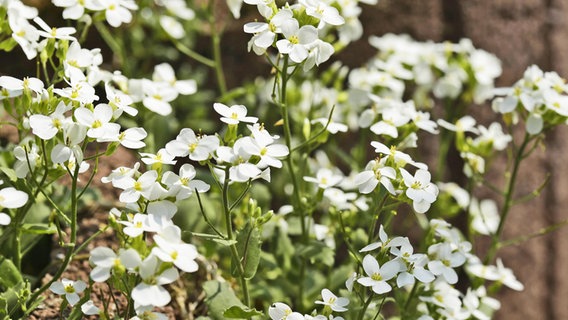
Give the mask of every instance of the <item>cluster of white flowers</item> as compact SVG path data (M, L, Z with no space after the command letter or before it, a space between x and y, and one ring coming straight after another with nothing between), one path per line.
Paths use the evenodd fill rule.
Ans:
M221 121L228 124L228 131L224 141L215 135L196 134L193 130L188 128L182 129L176 139L169 142L156 154L142 153L142 161L154 169L143 172L139 171L140 163L131 168L127 167L119 167L101 181L122 190L118 199L126 205L124 210L112 209L111 220L121 225L121 232L128 238L144 241L151 232L153 243L143 246L148 250L141 252L132 248L121 248L117 253L108 248L98 247L91 251L90 261L94 268L91 273L91 279L96 282L105 282L113 275L120 276L125 273L138 276L141 281L132 289L132 296L138 314L150 312L153 307L163 307L171 301L170 293L162 286L172 283L179 277L178 269L185 272L195 272L199 268L195 260L199 256L196 247L182 240L180 228L173 223L172 219L177 211L177 202L188 198L195 192L206 192L211 188L208 184L195 178L197 173L193 165L188 163L182 164L178 173L163 169L165 165L174 165L180 158L200 162L215 161L213 172L217 174L216 179L222 182L227 178L232 182L244 182L258 178L270 179L269 167L282 167L281 161L277 158L287 156L288 150L285 146L275 143L277 137L269 134L264 127L256 123L258 118L246 116L246 107L239 105L229 107L217 102L213 107L221 116ZM230 132L236 132L239 122L250 123L251 136L229 138ZM226 143L231 145L220 145Z
M524 73L523 77L512 88L501 88L495 89L495 95L500 96L493 101L493 109L497 112L504 114L511 114L514 124L521 119L525 122L526 132L532 135L536 135L549 128L557 124L565 123L568 118L568 86L565 80L559 76L556 72L543 72L537 65L531 65Z
M421 105L427 105L427 97L430 92L437 98L449 98L454 99L466 90L470 90L474 101L480 103L491 97L494 81L501 73L500 61L493 55L481 49L476 49L468 39L464 39L457 43L446 43L418 42L405 35L387 34L381 37L373 36L369 39L370 44L380 50L376 58L369 61L366 67L354 70L350 77L350 83L353 88L369 91L386 96L401 99L406 86L404 81L411 81L417 86L414 99Z
M265 18L266 22L250 22L244 25L244 32L254 34L249 43L249 50L253 50L258 55L264 55L270 47L276 47L279 53L288 57L293 63L302 64L305 71L328 60L335 51L332 44L323 40L327 25L336 26L342 25L346 22L336 7L324 1L317 0L301 1L297 4L287 5L279 9L274 1L254 0L245 0L247 4L256 5L261 15ZM308 23L300 23L300 21L308 21Z
M360 38L363 33L362 25L358 18L362 10L358 3L360 2L371 5L376 4L378 0L366 0L362 1L354 0L331 1L323 0L299 0L298 3L278 8L274 0L244 0L245 4L256 5L260 14L265 18L266 22L255 22L247 23L244 28L244 32L254 34L249 44L249 49L260 55L264 53L270 47L275 45L281 54L288 54L293 62L299 63L307 59L305 70L311 69L313 65L325 62L335 51L330 43L319 39L336 37L329 31L333 28L337 30L337 45L344 46ZM243 0L228 0L227 2L234 16L239 17ZM278 40L280 34L283 39Z
M301 320L344 320L344 318L340 316L336 316L331 313L336 312L344 312L348 311L349 298L335 296L333 292L326 288L323 288L321 292L322 301L315 301L315 304L323 305L324 308L320 314L316 314L315 310L311 315L306 314L302 315L300 312L295 312L286 304L281 302L277 302L271 305L268 310L268 314L272 320L292 320L296 319Z
M138 6L134 0L52 0L53 4L59 7L65 8L63 12L63 19L79 20L87 14L93 14L99 12L103 12L106 20L112 27L119 27L120 25L130 23L132 19L132 13L128 10L137 10Z
M415 161L407 154L398 150L394 147L390 148L377 141L370 143L375 148L375 152L381 155L375 160L371 160L367 165L364 170L355 176L354 181L361 193L366 194L373 192L376 188L381 186L387 190L391 195L396 196L403 192L406 197L412 201L414 210L419 213L424 213L429 209L431 204L435 201L439 191L437 186L431 182L431 176L425 164ZM406 164L410 164L416 168L415 174L411 175L407 170L403 168ZM395 190L393 181L400 187L399 191Z
M469 177L476 175L484 175L486 167L486 160L490 159L494 156L496 151L501 151L505 149L512 140L512 136L503 132L503 129L500 123L496 122L491 123L488 127L481 125L476 126L476 122L474 118L470 116L464 116L456 120L455 124L449 123L442 119L438 119L438 124L442 127L456 133L456 146L461 156L464 160L464 174Z

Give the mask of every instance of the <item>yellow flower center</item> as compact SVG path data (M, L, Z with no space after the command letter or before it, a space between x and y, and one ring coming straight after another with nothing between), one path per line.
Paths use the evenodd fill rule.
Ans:
M377 281L381 281L382 279L382 277L380 273L374 273L371 275L371 279Z
M298 36L294 35L292 36L287 40L291 41L289 42L293 44L298 44L299 42L299 40Z
M72 284L67 284L69 285L65 285L64 289L66 293L72 294L70 293L75 293L75 289Z

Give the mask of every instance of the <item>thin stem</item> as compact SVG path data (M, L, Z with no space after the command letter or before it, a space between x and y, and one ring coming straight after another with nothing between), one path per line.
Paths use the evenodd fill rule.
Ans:
M195 191L198 201L199 207L200 205L200 210L205 221L208 225L216 234L222 238L225 238L225 234L224 236L210 221L204 209L199 193L196 188Z
M363 320L365 315L366 311L370 304L374 295L374 293L371 293L371 294L367 299L362 309L361 309L357 318L359 320Z
M76 164L73 176L72 177L71 196L71 205L70 212L71 216L70 231L70 237L69 242L66 246L66 251L64 259L58 270L53 276L53 278L33 293L28 300L27 305L29 306L45 291L50 287L50 285L59 279L69 264L75 251L77 232L77 215L78 211L77 186L78 177L80 166Z
M515 156L511 174L507 184L504 203L500 215L501 218L496 232L492 236L492 240L490 248L485 259L485 263L491 262L494 258L499 247L499 244L506 220L513 202L513 195L516 183L516 181L520 164L524 157L524 153L527 146L531 140L531 136L526 132L524 139Z
M119 64L122 65L125 60L124 59L122 48L115 38L110 32L106 26L101 22L95 22L95 27L101 36L114 53L115 54L117 55Z
M216 62L194 51L190 48L181 43L175 39L172 38L171 40L178 50L190 58L191 58L204 65L211 68L215 68Z
M291 153L296 151L300 149L314 141L320 136L326 132L328 127L331 122L331 120L333 113L335 109L335 105L333 105L328 117L327 121L324 127L317 133L313 136L311 137L307 140L298 145L293 149L289 152Z
M223 208L224 212L226 228L227 238L229 240L234 240L231 212L229 205L228 193L229 185L229 166L225 170L225 180L223 184L222 195ZM235 262L240 280L241 285L241 289L243 293L244 300L244 304L249 307L250 303L250 299L247 280L245 277L245 272L235 243L230 245L231 255Z
M350 254L357 260L358 265L362 265L362 262L359 257L356 250L353 247L349 239L341 213L341 211L340 211L336 214L338 214L338 218L340 223L341 231L343 234L343 238Z
M221 35L218 31L215 25L215 5L213 0L210 0L208 8L209 10L209 22L211 31L212 39L212 45L213 55L215 66L214 66L221 97L226 94L227 90L226 82L223 70L222 62L221 49Z

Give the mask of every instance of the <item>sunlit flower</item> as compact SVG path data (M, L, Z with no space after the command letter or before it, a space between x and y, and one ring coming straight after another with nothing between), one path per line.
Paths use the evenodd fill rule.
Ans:
M65 297L70 306L75 305L80 300L79 293L81 293L86 289L87 285L84 281L80 280L75 281L63 278L59 281L53 282L50 286L50 290L55 293L59 295L65 295Z
M332 311L339 312L344 312L348 310L346 307L349 303L349 299L342 297L338 297L334 294L333 294L329 289L325 288L321 290L322 301L315 301L316 304L321 304L330 307Z

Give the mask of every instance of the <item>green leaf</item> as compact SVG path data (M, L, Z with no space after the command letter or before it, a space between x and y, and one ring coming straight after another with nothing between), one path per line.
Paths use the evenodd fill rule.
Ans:
M311 263L317 262L322 263L327 266L333 266L334 262L334 257L335 251L324 244L324 243L314 240L307 245L299 248L297 253L305 259L309 259Z
M224 239L218 235L210 234L203 233L191 232L192 235L216 242L224 246L230 246L236 243L238 242L235 240L230 240Z
M0 281L0 286L6 289L16 287L19 283L23 282L23 278L21 274L11 260L9 260L2 256L0 256L0 268L1 272Z
M17 44L17 42L11 37L1 42L0 43L0 50L3 50L8 52L12 50Z
M16 175L15 170L12 169L7 167L0 167L0 171L2 171L10 180L11 181L15 182L18 179Z
M249 318L253 316L261 316L264 314L263 313L253 308L253 309L246 307L237 306L233 306L225 310L223 315L227 318L235 319L236 318Z
M260 261L261 245L260 233L258 228L254 226L249 222L245 226L239 233L237 236L237 250L239 254L244 271L244 277L247 279L252 279L256 273ZM236 270L236 263L239 263L233 260L233 270Z
M247 308L236 296L233 290L230 288L228 283L224 282L222 283L216 280L211 280L204 283L203 288L207 296L205 300L209 310L209 317L214 320L220 319L218 320L226 319L224 312L234 305L242 308Z
M22 230L24 233L33 234L54 234L58 231L54 225L50 225L38 223L27 223L22 225Z

